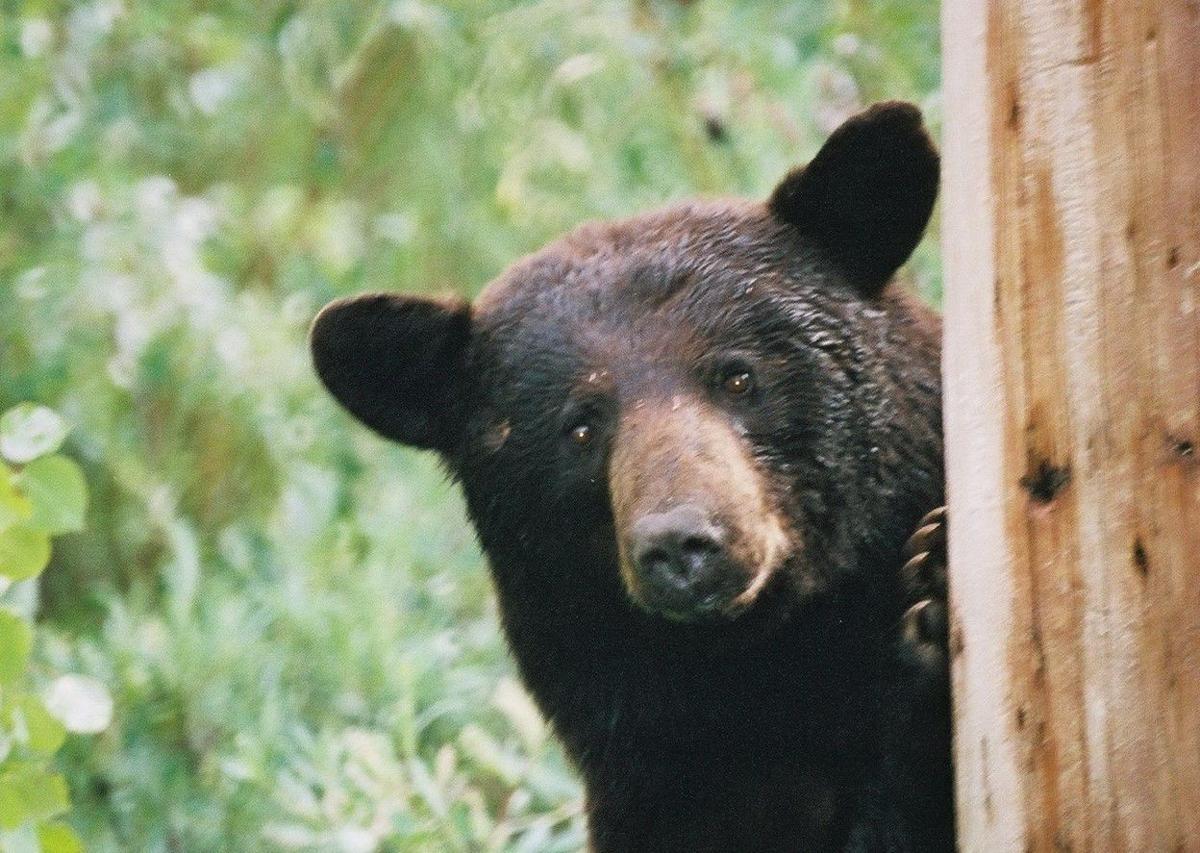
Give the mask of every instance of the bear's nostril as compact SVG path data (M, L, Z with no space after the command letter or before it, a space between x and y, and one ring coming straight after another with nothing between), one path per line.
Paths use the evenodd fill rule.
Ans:
M642 552L636 561L643 575L659 577L675 576L682 579L686 573L685 563L667 547L650 547Z
M686 535L681 544L682 552L690 558L701 557L718 553L720 549L720 545L713 536L699 535Z
M632 537L632 551L637 571L645 584L679 592L710 586L721 572L723 549L718 530L698 508L686 506L666 512L645 516L635 524Z

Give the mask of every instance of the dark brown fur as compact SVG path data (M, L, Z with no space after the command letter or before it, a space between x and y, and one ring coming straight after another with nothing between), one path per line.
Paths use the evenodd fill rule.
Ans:
M768 204L730 201L685 204L625 221L588 224L508 270L472 306L382 296L334 304L317 319L312 342L318 370L331 391L356 415L388 437L439 450L461 484L498 589L504 627L524 680L584 776L594 847L601 851L941 850L953 843L944 673L922 671L902 648L898 625L909 602L900 579L900 548L922 514L942 502L938 318L887 280L918 239L936 193L937 161L912 107L883 104L840 129L809 167L789 175ZM719 580L692 599L687 586L668 607L645 594L647 564L629 557L636 527L647 517L684 505L717 532ZM733 395L722 389L731 368L753 377L753 390Z

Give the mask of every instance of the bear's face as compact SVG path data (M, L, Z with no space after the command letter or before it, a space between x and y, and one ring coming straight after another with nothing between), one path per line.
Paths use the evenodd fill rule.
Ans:
M519 517L500 537L509 540L524 527L558 521L557 539L604 544L574 559L619 577L630 602L675 620L735 615L748 607L778 569L800 552L801 537L788 511L788 449L803 445L815 412L803 404L803 375L820 371L818 356L786 334L798 307L781 270L771 270L769 259L780 229L760 208L716 204L678 208L617 224L588 227L526 260L489 288L474 306L471 358L481 379L454 457L472 506L493 519L480 527L499 528L487 505L520 494Z
M361 297L329 305L314 324L313 347L318 371L330 391L365 424L398 441L439 450L463 485L475 525L502 586L537 581L589 601L631 605L654 618L693 622L734 621L766 597L805 600L831 585L875 516L886 514L888 495L869 494L887 438L889 412L874 399L891 368L879 359L882 311L872 307L896 267L908 256L926 224L936 191L938 162L914 108L890 103L876 107L841 127L809 166L787 176L767 204L724 202L684 205L618 223L588 225L517 264L487 288L475 303L386 295Z

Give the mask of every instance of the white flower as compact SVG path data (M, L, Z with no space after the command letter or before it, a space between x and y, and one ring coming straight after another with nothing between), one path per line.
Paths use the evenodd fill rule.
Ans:
M370 853L378 848L378 841L375 834L364 828L355 826L344 826L337 831L336 844L343 853Z
M431 30L441 26L445 23L446 17L442 11L435 6L415 0L398 0L391 5L389 11L390 17L393 23L404 29L413 30Z
M603 57L594 53L585 53L572 56L561 63L555 70L549 81L565 86L572 85L603 70L605 63Z
M158 175L148 177L138 182L135 188L135 204L139 217L146 223L161 223L168 215L175 201L178 190L174 181L167 176Z
M83 123L83 116L79 110L73 108L69 108L47 122L42 129L42 140L46 152L55 153L66 147L71 141Z
M857 34L848 32L839 34L833 41L832 45L835 52L843 56L851 56L859 52L862 46L862 42L860 38Z
M184 197L180 202L174 223L175 229L180 238L194 244L202 242L214 232L218 223L219 213L217 206L210 200L200 197Z
M114 704L110 693L103 683L89 676L69 674L57 678L49 687L43 697L46 707L70 732L88 734L99 733L108 727L112 720Z
M366 250L365 230L366 226L364 213L360 205L353 201L341 200L325 204L314 224L315 228L314 241L316 251L321 258L339 274L343 274L361 260Z
M42 266L37 266L24 271L17 279L13 291L23 300L32 301L42 298L46 293L45 279L46 273L46 268Z
M92 222L103 207L103 198L98 184L92 180L84 180L76 183L71 187L68 199L68 208L73 216L80 222Z
M15 407L0 417L0 454L12 462L22 464L57 450L67 434L67 427L57 413L46 407L25 403Z
M20 44L22 53L25 57L34 58L41 56L50 46L53 40L53 30L50 22L43 18L31 18L23 21L20 34Z
M373 227L375 234L398 245L405 245L413 241L417 231L417 220L411 213L398 211L380 214L374 218Z
M228 69L208 68L193 74L189 80L188 89L189 96L192 102L200 112L208 116L214 116L229 98L235 93L239 83L239 75L234 71Z

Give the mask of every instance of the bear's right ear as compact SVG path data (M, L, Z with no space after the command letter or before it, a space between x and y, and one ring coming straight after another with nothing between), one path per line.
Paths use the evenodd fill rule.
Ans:
M342 299L327 305L314 320L309 341L316 370L325 387L354 417L386 438L418 447L446 451L452 446L462 408L467 343L470 335L471 315L469 304L460 298L434 299L382 293Z
M848 119L834 131L809 164L788 174L774 191L767 205L772 213L815 242L865 296L877 295L915 248L928 223L937 194L939 179L939 157L915 105L895 101L879 103Z

